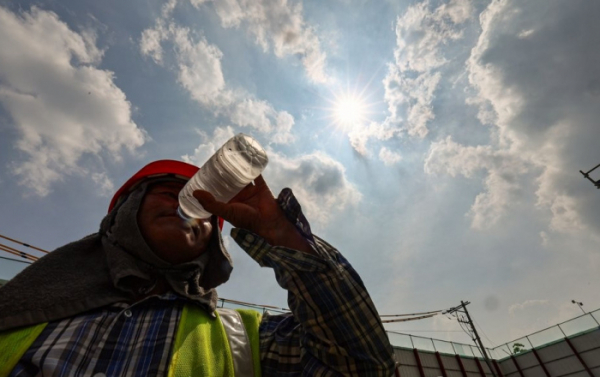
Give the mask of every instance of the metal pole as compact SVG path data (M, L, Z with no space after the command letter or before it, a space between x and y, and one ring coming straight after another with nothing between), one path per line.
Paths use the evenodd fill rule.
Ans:
M583 303L581 302L577 302L579 301L572 300L572 303L577 305L581 309L584 314L588 314L587 313L583 308Z
M496 377L496 375L492 367L488 356L480 338L478 334L471 318L466 308L466 304L461 299L461 303L463 310L464 310L475 337L475 339L480 348L482 354L490 371L494 377Z

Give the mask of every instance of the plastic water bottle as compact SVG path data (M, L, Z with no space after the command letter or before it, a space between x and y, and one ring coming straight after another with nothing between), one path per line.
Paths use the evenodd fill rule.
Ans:
M257 177L261 174L268 162L268 158L266 152L255 139L247 135L240 133L227 141L200 169L186 184L179 194L179 204L178 213L183 219L211 217L211 213L207 212L193 196L194 190L202 190L210 192L217 200L226 203Z

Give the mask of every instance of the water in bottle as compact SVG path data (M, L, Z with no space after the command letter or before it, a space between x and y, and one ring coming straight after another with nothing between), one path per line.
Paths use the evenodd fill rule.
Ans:
M246 186L262 173L268 162L266 152L255 139L247 135L240 133L227 141L200 169L186 184L179 194L179 205L178 212L181 217L187 220L191 218L207 218L211 216L192 195L195 190L202 190L210 192L218 201L225 202L229 201Z

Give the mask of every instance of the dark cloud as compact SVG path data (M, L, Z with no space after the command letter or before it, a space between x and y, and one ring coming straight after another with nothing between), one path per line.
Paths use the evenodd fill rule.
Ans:
M542 173L536 176L538 206L549 211L551 229L564 232L591 230L600 233L600 204L591 185L586 185L578 171L587 166L591 167L600 162L597 142L600 138L600 128L596 122L600 117L600 97L596 95L600 73L600 24L596 22L600 12L600 3L580 0L570 1L521 1L494 1L481 15L482 32L468 64L470 82L478 91L482 106L492 105L493 114L481 118L498 127L497 148L529 163Z

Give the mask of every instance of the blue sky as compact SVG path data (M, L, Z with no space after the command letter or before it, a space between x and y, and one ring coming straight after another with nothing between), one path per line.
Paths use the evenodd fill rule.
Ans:
M491 347L578 315L573 299L582 301L588 310L600 307L596 286L600 283L600 193L578 173L599 164L600 119L600 4L583 0L481 1L267 1L66 1L0 2L0 211L0 233L50 250L96 231L114 190L145 163L162 158L180 159L200 165L228 138L239 131L253 135L267 148L271 162L263 174L275 192L289 185L299 198L315 232L340 249L361 274L381 314L407 313L449 308L467 300ZM233 278L219 290L221 297L285 307L285 294L276 284L271 270L258 268L231 240L227 241L235 262ZM431 319L387 326L391 330L467 342L457 323L439 315ZM2 260L0 278L11 278L23 265Z

